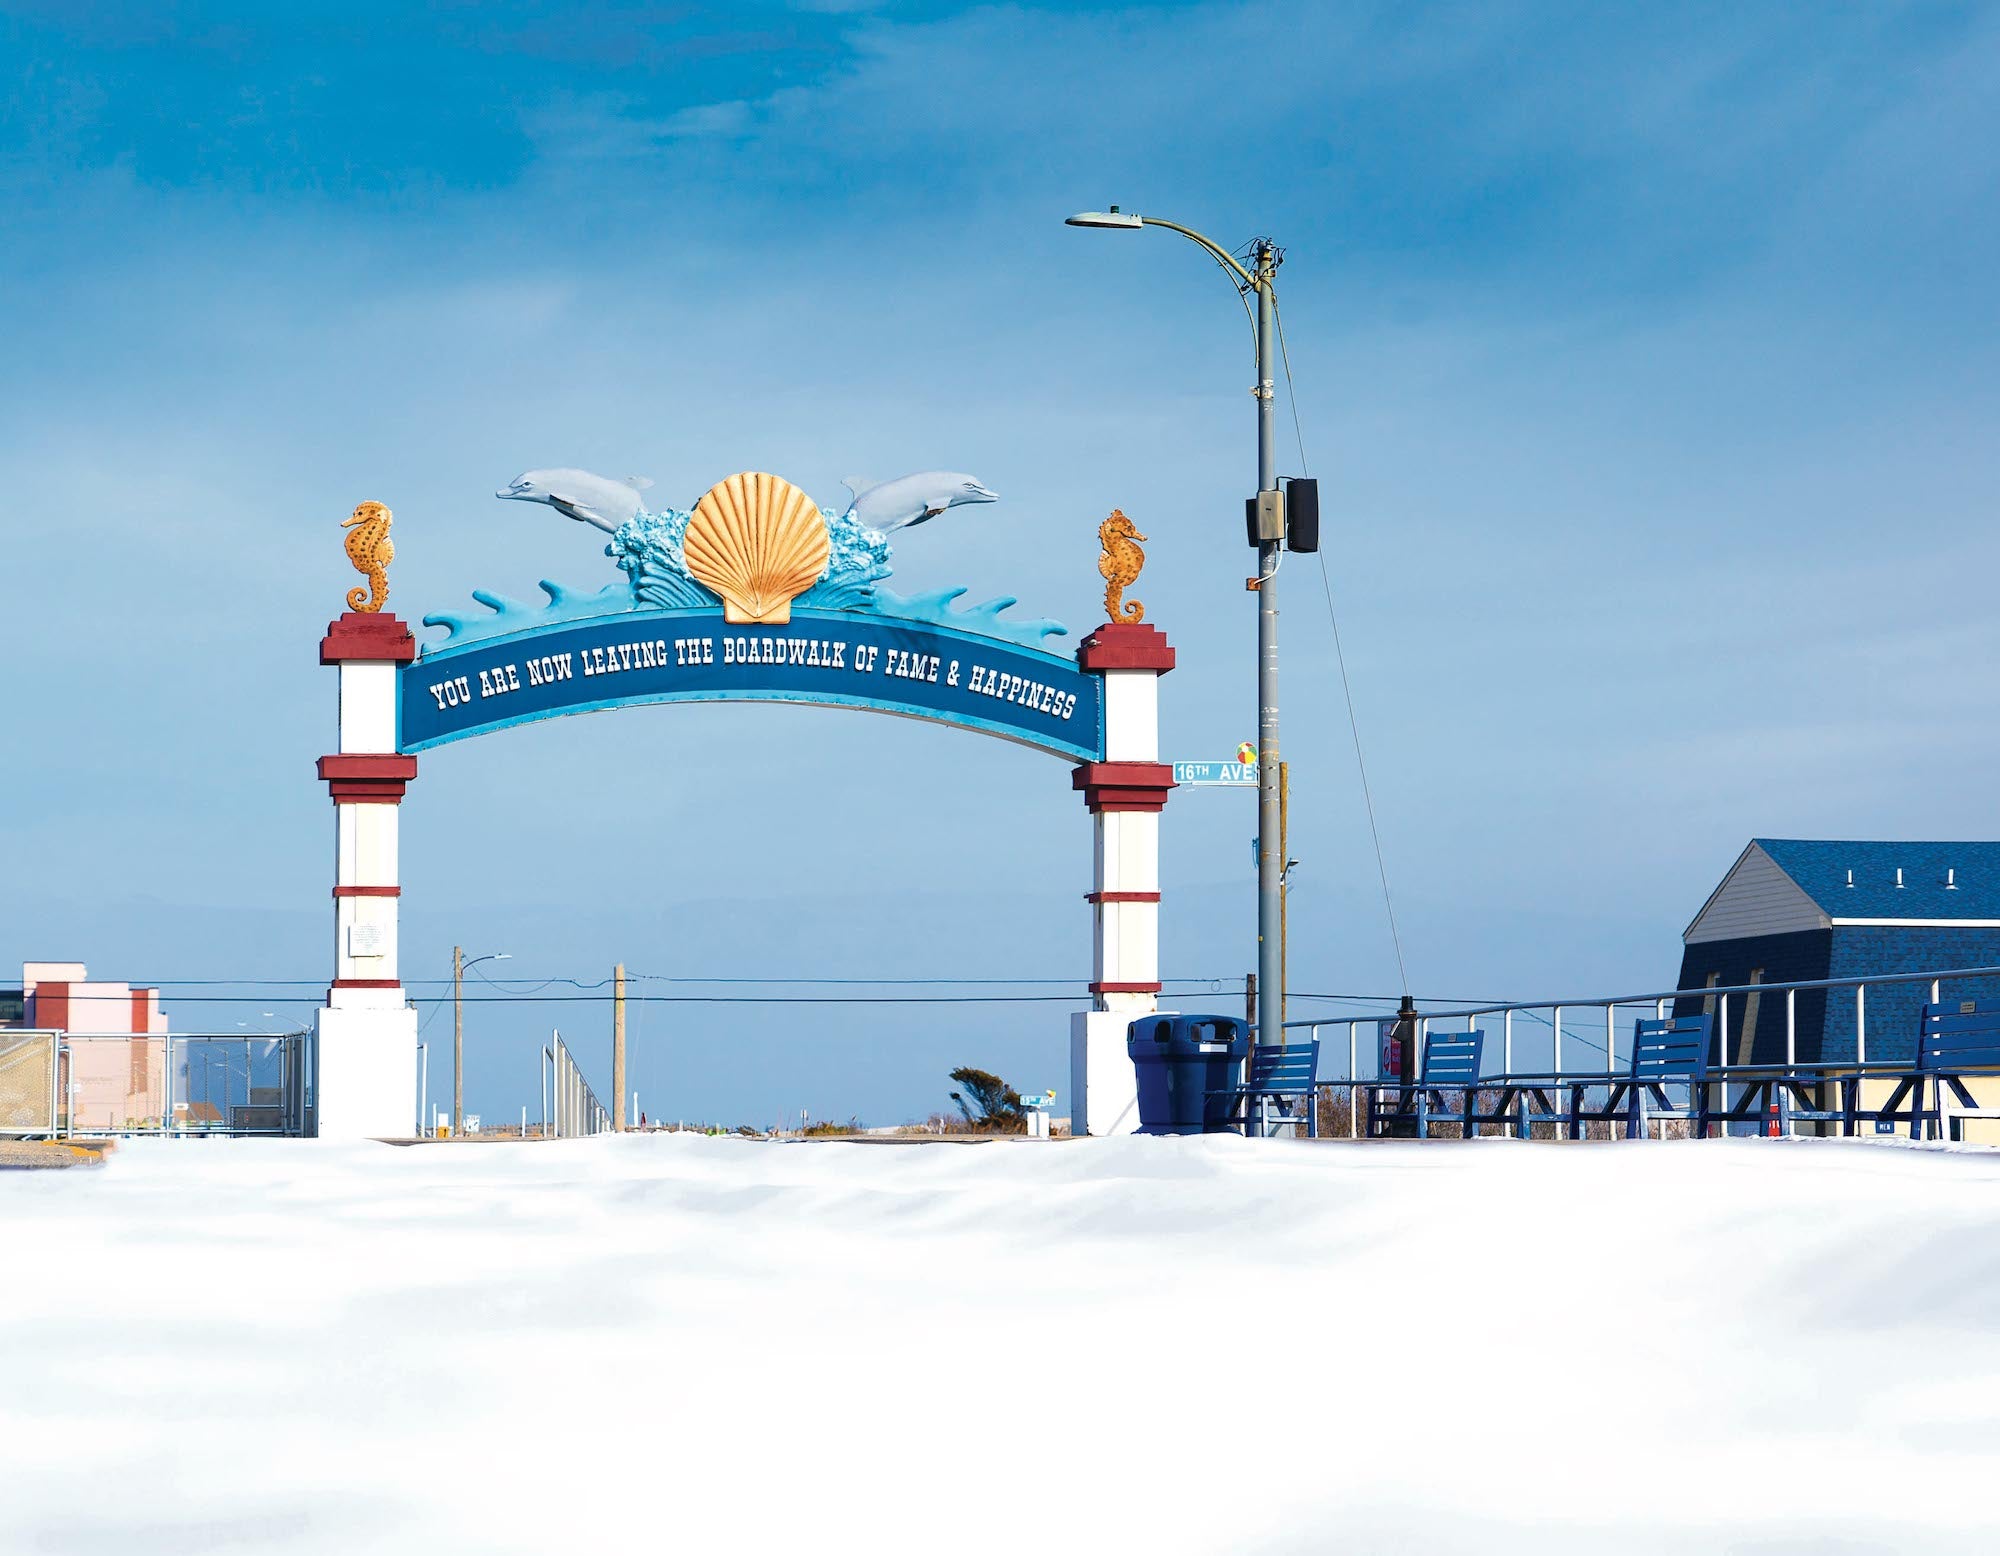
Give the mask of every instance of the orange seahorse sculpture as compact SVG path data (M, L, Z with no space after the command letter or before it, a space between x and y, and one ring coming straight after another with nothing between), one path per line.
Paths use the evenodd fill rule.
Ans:
M1100 526L1099 534L1103 553L1099 563L1100 574L1106 579L1105 606L1110 621L1132 624L1144 619L1144 606L1138 601L1123 602L1123 591L1137 580L1145 563L1145 554L1138 542L1147 539L1121 510L1114 510Z
M345 549L351 564L368 579L368 589L356 588L348 591L347 602L350 610L367 613L379 613L389 595L387 569L396 554L389 534L392 518L391 510L380 502L366 501L359 504L342 527L347 530Z

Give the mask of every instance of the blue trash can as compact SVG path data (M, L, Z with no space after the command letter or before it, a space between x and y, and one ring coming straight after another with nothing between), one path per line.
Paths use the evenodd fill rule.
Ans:
M1249 1044L1248 1028L1237 1018L1210 1014L1152 1015L1129 1024L1128 1053L1135 1066L1141 1134L1197 1134L1228 1129L1228 1101L1210 1095L1239 1083Z

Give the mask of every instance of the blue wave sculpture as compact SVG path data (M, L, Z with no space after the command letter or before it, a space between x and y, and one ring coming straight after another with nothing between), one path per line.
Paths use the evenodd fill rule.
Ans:
M886 589L877 593L874 613L942 626L979 635L1012 641L1031 647L1040 647L1046 637L1067 635L1067 627L1048 618L1011 622L999 620L1000 614L1018 603L1016 597L1001 597L960 609L953 609L950 603L969 592L967 587L961 586L908 597L897 596Z
M634 608L630 586L612 583L595 592L581 593L546 579L538 584L548 597L548 604L538 607L490 591L474 590L471 597L491 613L483 616L468 613L440 612L423 616L423 626L447 628L446 642L463 642L505 635L544 625L619 613Z
M423 625L447 629L443 642L457 645L555 623L649 609L715 608L721 599L687 571L682 547L691 512L671 509L658 513L641 511L615 529L605 551L628 580L585 594L547 580L540 581L549 603L539 608L489 591L474 590L472 598L490 614L442 612L425 615ZM1050 636L1066 635L1068 628L1052 620L1003 621L999 617L1018 601L1004 596L961 609L951 604L969 591L962 586L904 598L878 586L892 574L890 543L884 535L860 523L852 514L820 509L829 531L830 557L822 577L794 601L797 606L905 619L1037 648Z

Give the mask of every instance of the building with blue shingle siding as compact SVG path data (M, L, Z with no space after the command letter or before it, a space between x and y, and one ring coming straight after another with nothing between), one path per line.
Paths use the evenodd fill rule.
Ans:
M1680 990L1877 976L1894 973L2000 966L2000 843L1755 840L1748 845L1685 931ZM1869 1060L1911 1058L1928 983L1871 986L1858 1005L1854 990L1800 991L1795 997L1795 1056L1798 1063L1852 1061L1863 1022ZM1718 1022L1722 1061L1731 1064L1783 1064L1787 1058L1787 1000L1782 992L1730 996L1726 1029ZM1946 980L1941 997L2000 997L2000 978ZM1675 1014L1695 1014L1722 1001L1677 1000Z

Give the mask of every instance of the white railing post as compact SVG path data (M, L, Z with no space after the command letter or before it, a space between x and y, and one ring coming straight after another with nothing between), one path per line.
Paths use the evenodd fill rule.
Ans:
M1866 1065L1865 1005L1865 984L1857 984L1855 989L1856 1003L1856 1023L1857 1065Z
M1561 1040L1562 1005L1554 1005L1552 1009L1552 1030L1553 1034L1552 1049L1552 1072L1559 1077L1562 1073Z
M1725 993L1719 997L1719 1019L1716 1037L1716 1052L1718 1080L1716 1090L1719 1109L1726 1114L1730 1104L1729 1084L1727 1078L1729 1047L1729 995ZM1727 1123L1721 1127L1726 1138L1727 1132Z
M1349 1020L1348 1064L1350 1128L1350 1139L1358 1139L1358 1098L1357 1043L1358 1021Z
M1605 1008L1605 1034L1606 1068L1607 1076L1615 1076L1615 1007L1608 1003Z

